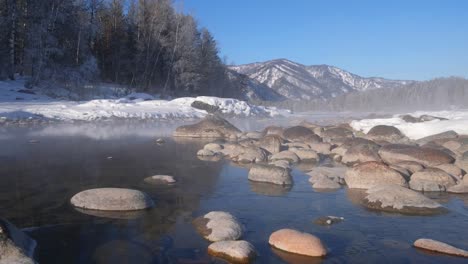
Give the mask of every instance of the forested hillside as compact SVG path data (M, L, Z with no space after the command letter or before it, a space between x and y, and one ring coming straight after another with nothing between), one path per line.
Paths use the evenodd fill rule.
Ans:
M59 85L73 89L82 89L92 82L101 81L123 84L141 91L176 96L194 94L201 95L205 94L236 97L235 91L221 89L225 86L235 90L229 82L225 67L218 55L218 48L215 40L206 28L200 28L193 16L176 11L172 0L0 0L0 79L15 79L15 72L29 77L28 86Z

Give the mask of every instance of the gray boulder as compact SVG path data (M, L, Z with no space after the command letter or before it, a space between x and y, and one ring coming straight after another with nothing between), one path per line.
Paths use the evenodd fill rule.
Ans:
M411 214L426 215L442 213L446 210L438 203L417 192L411 190L397 185L384 184L375 186L367 190L363 203L368 208L377 210L407 214Z
M265 149L271 153L273 154L281 151L281 147L283 142L283 140L280 136L274 135L267 135L259 140L258 145L259 146Z
M218 116L209 116L197 123L192 125L186 125L178 127L175 131L173 135L176 137L183 137L206 138L229 138L232 136L237 136L241 131L233 125L226 120Z
M371 141L364 143L356 143L351 145L346 151L342 158L341 162L347 165L353 165L359 163L370 161L382 161L378 153L381 146Z
M431 148L426 148L417 146L401 144L390 144L384 146L379 149L379 154L383 161L390 164L396 164L403 161L412 161L417 162L427 167L431 167L443 164L452 163L455 159L443 151Z
M153 206L154 204L151 198L146 194L140 191L136 190L120 188L98 188L94 189L86 190L74 195L71 199L71 203L74 207L91 210L119 211L142 210Z
M253 166L249 171L248 175L248 179L252 181L272 183L282 185L291 185L293 184L291 175L289 170L284 168L278 167L271 165L260 165L258 164Z
M388 184L393 184L405 187L409 186L408 185L404 177L397 171L392 169L384 163L371 161L359 164L347 170L345 176L345 181L349 188L368 189L372 187L377 185Z
M297 142L303 142L307 141L312 142L321 142L321 141L320 137L313 133L313 131L305 127L301 126L294 126L284 130L283 135L284 138L290 141Z
M404 138L405 137L402 133L398 128L392 126L382 125L372 127L367 134L367 137L373 140L382 140L390 142L397 142Z
M409 183L410 188L414 190L421 191L446 191L450 187L456 185L456 180L450 175L444 171L440 169L434 168L427 168L412 174L411 179Z

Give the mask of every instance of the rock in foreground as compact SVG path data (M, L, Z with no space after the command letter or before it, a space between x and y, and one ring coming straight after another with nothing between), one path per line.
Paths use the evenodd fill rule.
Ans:
M237 240L242 236L243 230L242 226L234 216L227 212L219 211L213 211L209 213L195 219L193 223L198 232L206 239L213 242L228 240Z
M307 256L318 257L324 256L327 254L327 250L319 238L313 235L307 233L303 233L299 231L291 229L281 229L271 234L269 238L269 244L274 247L281 250L288 252Z
M36 262L32 259L36 246L36 242L31 238L12 224L6 220L0 218L0 263L5 264L9 263L22 264L32 264Z
M292 185L292 178L289 170L284 168L271 165L254 165L249 171L248 175L248 179L252 181L272 183L282 185Z
M430 239L422 238L415 241L414 244L415 247L427 250L446 254L464 257L468 259L468 251L457 248L445 243Z
M413 214L424 215L437 214L445 211L445 209L438 203L428 198L422 194L397 185L380 185L367 190L367 195L364 199L364 205L369 208L383 211L403 213L404 214Z
M183 137L206 138L227 138L236 137L241 131L233 125L226 120L220 117L216 116L209 116L204 119L196 124L188 125L181 126L177 128L173 135L177 137Z
M208 253L213 256L222 258L227 260L231 263L248 263L255 258L256 254L255 250L252 244L246 241L240 240L242 241L221 241L212 243L208 248Z
M99 188L82 191L71 198L71 204L76 207L84 209L112 211L119 211L142 210L153 206L154 204L150 197L146 194L140 191L136 190L120 188Z

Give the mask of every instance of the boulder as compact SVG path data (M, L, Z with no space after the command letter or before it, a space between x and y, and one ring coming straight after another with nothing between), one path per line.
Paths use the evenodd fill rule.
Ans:
M219 144L215 143L209 143L205 145L203 149L214 152L215 153L220 152L223 148L223 146Z
M144 181L148 183L157 185L158 184L174 184L176 181L174 177L169 175L153 175L155 176L151 176L144 179Z
M220 151L222 155L223 155L230 159L235 159L244 152L245 147L239 144L235 143L226 143L222 145L223 147L224 148Z
M462 182L458 184L450 187L447 190L447 192L452 193L468 193L468 184L464 182Z
M307 173L311 177L309 180L310 183L315 184L315 182L321 179L326 178L331 180L339 184L345 184L344 177L344 176L346 172L346 168L344 167L329 167L319 166L321 167L316 167L311 171Z
M319 238L311 234L301 232L296 230L290 229L281 229L271 234L269 238L269 244L274 247L281 250L288 252L306 256L317 257L325 256L327 254L327 250Z
M322 154L327 155L331 154L332 145L329 143L322 142L318 142L316 143L310 143L309 145L310 149L311 149L317 152L318 153Z
M299 158L294 152L290 151L281 151L281 152L273 154L270 158L271 161L284 160L286 160L292 163L296 163L299 162L300 159Z
M229 138L236 135L241 132L240 130L226 120L218 116L210 116L195 124L181 126L176 129L173 135L176 137L183 137L206 138Z
M199 233L206 239L213 242L228 240L237 240L242 236L243 232L243 227L239 222L234 216L227 212L219 211L213 211L195 219L194 219L193 223L198 233Z
M424 169L424 166L419 163L412 161L402 161L400 162L394 164L394 165L399 167L404 168L411 172L411 173L415 173L416 172Z
M22 231L16 227L11 223L5 219L0 218L0 263L5 264L9 263L22 264L32 264L36 263L33 258L36 245L36 241L31 238Z
M436 134L422 138L421 138L415 141L420 145L423 145L427 143L439 140L452 139L458 138L458 134L455 131L451 130L450 131L446 131L438 134Z
M249 263L255 258L256 254L255 249L253 245L246 241L241 240L239 241L220 241L212 243L208 248L208 254L217 257L224 259L232 263Z
M289 150L297 155L301 161L311 161L315 162L319 161L319 157L317 153L314 151L310 149L291 148Z
M267 126L263 131L264 134L267 135L276 135L282 137L283 135L283 128L278 126Z
M384 146L379 149L379 154L383 161L387 163L394 164L404 161L412 161L417 162L427 167L431 167L443 164L453 163L454 158L442 151L435 149L403 144L390 144Z
M281 151L281 147L283 142L283 140L280 136L274 135L267 135L259 140L258 145L259 146L265 149L271 153L273 154Z
M253 166L249 171L248 175L248 179L252 181L272 183L282 185L292 185L292 178L289 170L284 168L278 167L271 165L260 165L258 164Z
M340 189L341 187L341 185L334 181L328 178L324 177L323 178L317 179L314 180L312 186L315 189L329 190Z
M197 156L207 157L214 156L218 153L216 153L210 150L204 149L202 149L197 152Z
M458 179L462 179L462 178L464 174L462 170L457 166L453 164L442 164L434 167L442 170Z
M76 207L84 209L94 210L115 211L142 210L153 206L154 204L150 197L146 194L137 190L121 188L97 188L83 191L75 195L71 199L71 204Z
M455 164L456 166L460 168L465 172L468 174L468 151L466 152L464 152L461 156L456 159ZM465 178L467 177L466 175Z
M452 186L456 184L456 180L450 175L444 171L440 169L434 168L427 168L412 174L411 179L409 183L410 188L414 190L423 191L446 191L447 188Z
M341 139L352 138L354 133L350 130L346 128L340 127L331 127L325 129L321 132L321 136L325 142L337 142L335 141Z
M368 208L382 211L395 212L406 214L425 215L438 214L446 211L439 203L438 203L428 198L422 194L400 186L391 184L385 184L381 185L378 185L366 190L366 195L363 202L364 206L368 207Z
M263 162L267 161L268 157L268 156L267 152L263 149L258 147L245 147L243 150L242 154L241 154L237 157L237 161L243 163L254 163Z
M379 149L380 149L380 145L372 142L367 142L369 143L352 144L347 150L343 156L341 162L349 166L352 165L369 161L382 161L378 153Z
M392 126L382 125L377 125L370 129L368 133L367 132L367 137L373 140L382 140L390 142L397 142L404 138L405 137L402 133L398 128Z
M394 184L402 186L407 188L408 185L404 177L398 172L392 169L384 163L380 162L371 161L359 164L347 170L345 176L345 181L349 188L368 189L376 185L387 184Z
M290 141L295 142L304 142L307 140L312 140L313 142L314 138L317 142L321 142L320 137L319 137L313 133L313 131L305 127L301 126L294 126L288 128L284 130L283 135L284 138Z
M468 258L468 251L461 249L455 247L445 243L430 239L422 238L415 241L414 244L415 247L426 250L445 254L458 256Z

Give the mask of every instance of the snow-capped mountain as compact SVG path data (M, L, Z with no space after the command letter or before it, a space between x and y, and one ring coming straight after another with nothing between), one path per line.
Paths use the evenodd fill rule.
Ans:
M229 67L239 73L247 75L253 80L268 87L285 98L296 100L306 100L319 98L323 99L332 98L342 94L357 91L363 91L375 89L396 87L414 82L412 81L391 80L375 77L367 78L356 75L336 67L325 65L315 65L307 66L284 59L279 59L270 61L234 66Z

